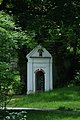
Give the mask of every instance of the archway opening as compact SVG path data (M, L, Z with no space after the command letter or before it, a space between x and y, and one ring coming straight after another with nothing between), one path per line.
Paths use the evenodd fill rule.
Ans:
M43 71L37 71L35 74L35 81L36 85L35 83L36 87L35 85L36 88L36 91L44 91L45 89L45 76Z

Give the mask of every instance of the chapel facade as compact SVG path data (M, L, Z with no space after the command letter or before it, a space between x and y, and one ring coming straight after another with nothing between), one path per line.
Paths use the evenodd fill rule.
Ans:
M38 92L43 91L48 91L53 89L53 79L52 75L53 77L52 72L52 62L53 62L51 54L43 47L40 45L37 46L26 56L28 60L27 65L27 94Z

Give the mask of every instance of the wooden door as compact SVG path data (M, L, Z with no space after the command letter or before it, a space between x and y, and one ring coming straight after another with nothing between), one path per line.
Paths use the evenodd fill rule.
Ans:
M38 71L35 76L36 78L36 91L44 91L45 87L45 86L44 73L42 71Z

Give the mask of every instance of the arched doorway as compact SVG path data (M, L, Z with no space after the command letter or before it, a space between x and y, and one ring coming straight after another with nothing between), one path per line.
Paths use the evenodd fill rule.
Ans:
M44 91L45 89L45 76L43 71L37 71L35 74L35 86L36 84L35 88L36 86L36 91Z

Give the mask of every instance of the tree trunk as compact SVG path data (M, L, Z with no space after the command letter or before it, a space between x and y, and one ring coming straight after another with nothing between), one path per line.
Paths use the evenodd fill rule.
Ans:
M28 52L26 46L23 46L18 52L18 63L20 75L20 79L23 86L22 87L21 94L26 94L27 90L27 60L26 56Z

